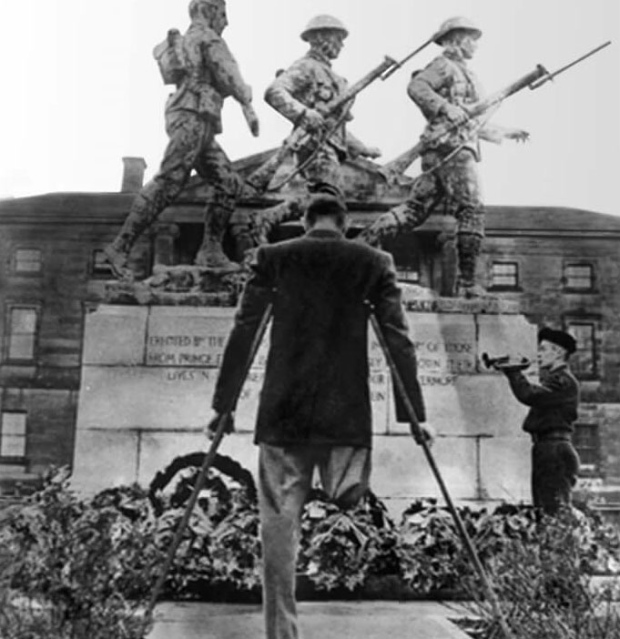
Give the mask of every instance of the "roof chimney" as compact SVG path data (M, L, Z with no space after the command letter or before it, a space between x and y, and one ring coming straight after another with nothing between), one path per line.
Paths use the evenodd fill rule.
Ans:
M137 193L142 189L144 178L144 173L147 165L143 157L123 157L123 176L121 190L122 193Z

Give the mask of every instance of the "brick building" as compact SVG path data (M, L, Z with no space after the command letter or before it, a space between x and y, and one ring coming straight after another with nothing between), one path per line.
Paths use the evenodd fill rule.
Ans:
M111 276L102 258L102 248L115 236L143 179L144 161L127 157L120 193L60 193L0 201L0 396L0 483L6 493L17 482L32 480L50 464L63 465L73 463L75 425L85 313L104 300L105 282ZM582 383L583 400L575 440L583 460L583 486L594 491L599 501L614 505L620 485L620 296L616 288L620 277L620 217L573 209L497 206L488 208L487 238L479 275L493 294L520 301L522 311L531 322L566 328L575 335L580 346L573 365ZM189 263L201 240L203 188L193 181L176 204L167 210L151 234L141 239L133 257L136 270L145 277L154 264ZM446 292L452 286L447 268L453 259L451 221L437 216L409 237L400 237L390 245L403 279ZM366 223L404 197L408 184L387 189L365 160L348 166L348 197L353 227ZM234 220L234 232L242 235L247 210L268 206L269 202L242 202ZM241 172L251 169L262 157L256 156L236 163ZM293 223L279 230L279 238L300 232L300 225ZM295 190L299 185L291 182L284 191Z

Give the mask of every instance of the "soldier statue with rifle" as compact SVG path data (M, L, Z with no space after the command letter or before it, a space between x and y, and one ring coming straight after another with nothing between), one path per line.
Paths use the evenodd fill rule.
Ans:
M252 134L258 135L259 123L251 105L252 91L242 78L238 65L221 35L227 24L225 0L191 0L189 7L191 25L183 36L171 29L166 40L154 50L166 84L176 84L176 89L166 103L166 129L170 139L158 173L138 194L118 235L104 250L115 275L125 279L134 279L128 263L130 251L142 233L155 222L163 210L177 198L194 170L208 182L211 192L205 209L203 241L196 258L196 264L223 271L235 270L239 267L229 260L222 250L222 239L234 207L235 199L241 188L240 181L226 155L214 138L221 130L220 112L225 98L231 96L241 104Z
M476 265L485 231L483 203L481 197L476 163L480 160L479 139L500 143L504 138L522 141L528 140L529 134L523 130L503 128L470 119L470 109L480 101L482 91L479 83L467 63L474 55L481 32L469 19L457 17L445 21L432 39L445 50L423 70L413 74L408 87L408 94L421 110L428 123L422 138L422 174L415 180L408 200L382 216L374 223L362 231L360 239L372 244L380 244L384 238L419 227L442 203L456 219L457 227L458 287L459 294L465 297L477 297L485 293L475 282ZM448 134L437 137L436 132L448 130Z
M351 118L350 110L356 96L377 79L385 80L427 45L429 41L399 61L387 57L361 79L349 86L345 80L333 71L331 61L338 57L348 31L341 21L329 15L320 15L311 19L300 37L311 45L309 51L286 70L279 71L265 94L266 101L295 125L294 129L284 141L278 151L246 178L246 186L258 193L277 192L296 175L301 174L306 180L307 192L295 197L290 197L276 206L252 216L243 244L250 247L266 243L272 229L284 222L300 218L314 192L327 184L339 189L343 187L341 172L342 163L348 158L363 157L374 158L380 155L380 150L365 145L354 137L346 128L346 124ZM279 167L292 154L296 159L296 169L276 185L272 181Z
M252 215L239 243L250 248L267 242L267 237L273 228L284 222L300 218L313 193L328 184L336 188L342 188L341 166L345 159L359 157L375 158L380 155L379 150L365 145L348 132L345 125L351 118L350 110L356 96L376 80L388 78L430 43L431 39L398 61L388 56L359 80L350 85L332 70L331 61L336 59L348 34L346 27L336 18L321 14L312 19L300 36L311 45L307 54L286 70L280 71L265 93L266 101L294 124L293 130L282 143L281 147L245 179L246 187L256 194L273 193L278 191L298 173L306 178L307 192L295 197L290 197L276 206ZM277 184L271 184L279 167L291 154L296 157L296 169Z
M272 230L282 223L300 218L314 192L327 184L342 189L341 166L347 157L379 157L379 149L366 146L346 130L345 123L351 119L350 110L355 96L378 78L386 79L418 51L398 62L388 57L360 80L351 86L333 71L331 61L337 58L349 32L339 19L327 15L320 15L311 19L300 37L311 45L309 51L286 70L279 71L265 93L265 101L295 125L293 131L284 141L278 151L246 178L246 188L256 194L278 191L298 173L306 179L307 191L299 195L288 197L278 205L249 216L237 242L241 248L247 250L268 242L268 237ZM296 169L276 185L271 184L279 167L291 154L296 158Z
M350 110L356 96L377 79L386 80L432 42L442 45L445 51L422 71L414 74L409 85L409 94L429 121L420 142L380 169L389 182L400 175L421 155L423 174L415 181L408 201L392 210L362 232L360 239L375 245L388 236L420 226L441 203L456 218L460 293L468 298L485 294L475 282L476 265L484 234L484 208L481 200L476 165L480 159L478 139L499 143L504 139L527 140L528 132L489 124L489 118L505 99L526 88L534 90L608 46L606 42L550 74L541 64L501 90L484 98L479 84L466 62L473 57L481 31L466 18L452 18L444 22L436 33L398 62L389 56L350 87L332 71L330 61L337 57L348 31L341 22L332 17L322 15L311 19L301 38L311 43L310 51L287 70L279 73L266 92L266 101L295 124L293 130L274 154L245 179L246 187L259 194L277 191L297 174L306 177L310 193L326 183L341 187L343 159L357 156L376 157L379 151L365 146L346 130L345 123L351 119ZM269 231L282 222L298 218L307 205L307 193L253 215L246 244L252 246L266 243ZM271 184L278 168L290 154L296 156L297 168L277 184Z
M286 70L279 72L265 93L265 101L296 126L311 134L294 149L298 170L310 184L325 182L341 187L341 165L347 157L361 157L376 158L381 152L375 147L368 147L346 130L345 123L351 119L350 111L352 100L344 104L334 113L329 106L346 92L347 82L333 71L331 62L338 57L348 32L340 20L328 15L319 15L312 19L302 33L300 38L309 43L310 48L304 57L296 61Z

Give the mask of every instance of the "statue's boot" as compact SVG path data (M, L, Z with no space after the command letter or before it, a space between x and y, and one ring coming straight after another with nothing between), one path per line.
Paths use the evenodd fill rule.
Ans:
M129 281L133 281L134 277L134 273L128 266L128 251L117 246L116 239L115 241L103 248L103 252L114 276L120 280Z
M241 265L230 260L223 250L223 239L234 205L231 200L230 206L221 198L216 198L206 208L203 240L194 261L196 265L210 268L223 272L234 272L240 270Z
M356 241L362 242L374 247L381 247L384 240L390 238L394 237L403 231L412 226L411 217L412 209L406 202L391 209L386 213L383 214L372 223L365 227L356 237Z
M458 296L467 299L472 299L487 298L491 297L484 287L478 284L469 284L459 283L458 292Z
M136 198L127 217L124 222L122 227L115 239L103 249L105 255L114 275L118 278L127 281L133 281L135 275L128 265L128 261L131 250L140 236L151 224L153 216L154 203L140 193Z
M224 272L236 272L242 267L237 263L230 260L223 250L222 245L221 238L209 236L205 236L195 259L195 264L197 265Z
M475 278L476 267L482 244L482 237L474 234L467 233L457 235L457 245L458 267L459 272L457 290L458 296L470 299L474 298L487 297L488 293L483 287L476 283Z

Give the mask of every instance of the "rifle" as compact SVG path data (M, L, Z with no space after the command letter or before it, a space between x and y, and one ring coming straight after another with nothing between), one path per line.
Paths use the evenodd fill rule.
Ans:
M561 68L552 73L548 72L540 63L533 71L525 75L502 90L467 108L469 118L467 123L483 114L509 97L528 87L532 90L538 89L558 75L609 45L612 41L608 41L599 46ZM431 136L422 139L415 145L390 162L383 166L381 171L388 181L392 181L406 171L409 166L419 157L426 147L436 143L462 125L448 123L441 129Z
M400 68L410 59L433 41L434 36L422 45L399 61L388 56L376 67L347 89L344 94L329 103L323 114L326 120L334 119L341 115L345 107L350 104L359 93L380 77L384 81ZM284 141L276 153L267 160L246 179L250 186L261 192L266 191L269 184L278 168L289 155L297 150L309 139L310 135L302 125L295 128ZM321 144L325 142L335 130L336 126L321 140Z
M279 167L289 155L301 147L303 143L307 141L310 135L303 126L297 126L286 138L276 153L267 160L246 179L249 184L260 192L264 192ZM323 114L326 120L339 115L343 107L349 103L364 89L398 62L387 56L384 61L357 82L348 88L344 94L334 100L328 105Z

